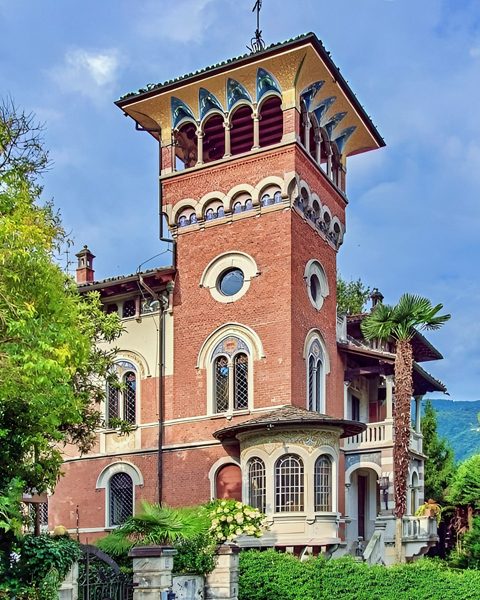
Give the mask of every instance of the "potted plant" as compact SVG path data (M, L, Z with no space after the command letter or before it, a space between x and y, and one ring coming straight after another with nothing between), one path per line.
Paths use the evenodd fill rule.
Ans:
M441 519L442 508L434 499L430 499L418 508L415 514L417 516L425 516L430 518L434 518L437 520L437 524L439 524Z

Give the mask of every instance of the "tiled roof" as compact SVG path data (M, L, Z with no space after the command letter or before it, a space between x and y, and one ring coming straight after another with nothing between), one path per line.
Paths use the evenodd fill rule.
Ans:
M140 272L133 273L128 275L121 275L85 283L79 284L78 288L80 292L85 292L91 289L95 289L128 282L133 280L137 281L139 276L148 277L156 274L174 272L174 268L170 266L168 267L161 267L150 269Z
M224 428L215 432L214 435L217 439L223 440L229 438L233 438L239 433L261 429L283 428L283 429L297 425L302 427L313 428L320 428L323 426L329 426L340 427L343 431L340 437L347 437L358 434L365 430L366 426L362 423L342 419L301 408L293 406L284 406L265 414L232 426Z
M169 85L181 82L192 77L206 73L210 71L236 62L251 56L261 56L265 53L291 43L308 37L314 35L313 33L305 33L282 42L274 43L268 46L264 50L255 53L249 52L214 64L166 81L162 83L155 84L151 83L147 84L144 88L140 88L138 91L126 93L120 97L119 101L125 100L145 93L158 90Z

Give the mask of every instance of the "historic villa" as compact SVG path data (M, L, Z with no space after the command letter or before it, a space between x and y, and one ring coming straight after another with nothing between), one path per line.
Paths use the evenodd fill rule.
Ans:
M92 541L123 521L141 499L188 506L221 496L240 499L266 512L271 529L260 539L240 539L242 545L278 546L290 551L335 554L354 552L361 536L369 562L392 562L394 537L393 496L393 416L395 408L394 347L368 344L362 338L360 324L365 315L336 316L336 259L346 233L347 165L352 156L384 147L383 139L316 35L308 34L121 97L116 105L152 138L152 153L158 145L160 172L160 213L164 215L172 241L172 266L95 282L92 253L86 246L78 255L77 278L81 291L99 290L107 312L117 311L124 324L116 366L124 387L106 391L105 428L99 431L95 449L84 457L67 450L63 476L49 502L49 522L64 525L83 540ZM420 333L414 337L414 396L416 404L411 435L408 514L404 519L403 546L407 560L426 551L437 540L435 520L412 516L423 499L423 456L420 429L420 399L425 393L445 388L418 364L443 357ZM132 432L122 436L112 426L119 417L132 425ZM372 298L373 305L383 299L378 292Z

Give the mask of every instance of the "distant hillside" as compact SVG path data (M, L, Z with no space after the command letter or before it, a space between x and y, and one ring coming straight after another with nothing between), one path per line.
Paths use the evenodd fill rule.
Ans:
M440 435L447 438L454 450L456 460L461 461L476 453L480 453L480 428L478 420L478 415L480 412L480 401L454 401L448 400L432 399L432 403L437 412L438 424L438 431Z

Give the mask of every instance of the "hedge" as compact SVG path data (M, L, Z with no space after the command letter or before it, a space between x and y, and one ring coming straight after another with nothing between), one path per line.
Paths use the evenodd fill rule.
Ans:
M240 564L239 600L433 600L464 600L480 598L480 571L470 570L452 570L444 563L437 560L421 559L411 564L395 566L388 568L380 565L372 566L354 561L351 557L329 560L320 557L301 562L292 555L280 553L273 550L262 552L251 550L240 553Z

